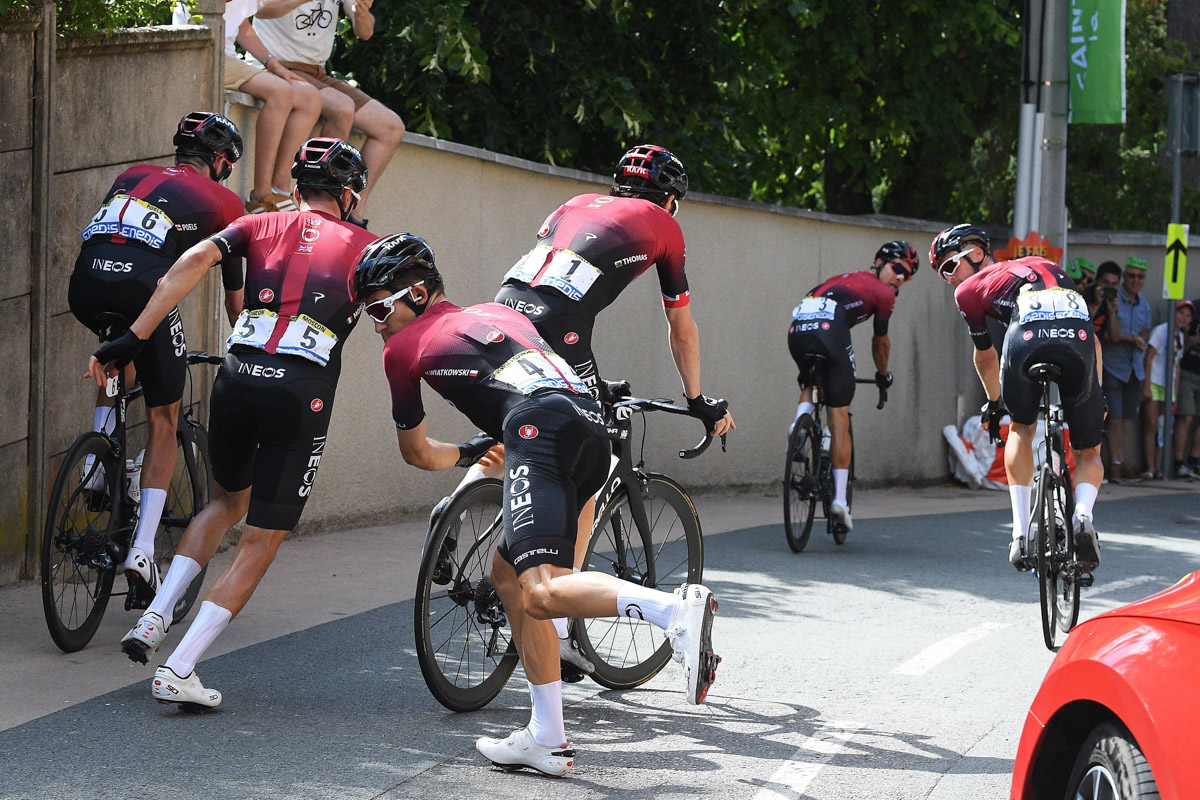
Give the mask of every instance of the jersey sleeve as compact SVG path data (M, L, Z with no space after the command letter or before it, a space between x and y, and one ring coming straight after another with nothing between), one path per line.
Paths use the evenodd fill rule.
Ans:
M385 347L383 358L384 369L388 382L391 395L393 420L397 428L403 430L410 430L418 426L425 417L420 388L420 379L415 373L412 352L414 348L399 346L398 342Z
M896 297L895 291L885 283L879 281L880 286L876 290L874 317L874 336L887 336L890 318L894 310Z
M992 348L991 338L986 326L986 310L977 283L969 279L955 290L955 301L960 313L968 327L972 341L976 349L982 351Z
M234 291L244 286L244 276L242 268L242 261L248 246L254 235L254 219L248 215L235 220L221 231L212 235L208 240L216 245L222 256L221 262L222 282L226 291Z
M244 264L242 255L229 254L223 257L221 263L221 270L223 287L227 291L234 291L244 288ZM240 199L233 192L226 192L222 216L226 227L240 218L244 212L244 208Z
M690 293L685 271L685 247L683 233L677 222L664 212L667 221L664 225L663 249L656 260L656 265L664 308L677 308L687 306L690 302Z

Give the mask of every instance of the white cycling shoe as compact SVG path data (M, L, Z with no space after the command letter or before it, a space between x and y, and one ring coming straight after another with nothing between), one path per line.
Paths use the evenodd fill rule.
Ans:
M853 521L848 506L843 501L834 500L830 505L830 515L833 521L845 528L848 532L853 530Z
M124 562L124 569L126 577L131 581L139 580L148 587L151 596L157 593L161 582L157 564L141 548L131 547Z
M158 702L163 704L178 703L187 708L215 708L221 703L222 697L220 692L203 686L194 670L187 677L181 677L168 667L164 666L158 668L152 681L152 695Z
M564 777L574 764L576 752L570 744L565 743L556 747L542 747L534 739L524 726L503 739L480 737L475 744L477 751L495 765L507 772L524 767L530 768L549 776L556 777Z
M121 649L132 660L144 664L148 663L148 655L158 650L167 633L167 625L163 618L157 613L148 611L141 616L137 623L121 640Z
M673 658L682 664L685 684L685 693L690 704L699 704L703 702L711 685L715 680L715 670L721 659L713 651L711 640L712 621L717 609L717 602L711 591L702 585L686 584L674 591L680 604L665 632L674 650Z

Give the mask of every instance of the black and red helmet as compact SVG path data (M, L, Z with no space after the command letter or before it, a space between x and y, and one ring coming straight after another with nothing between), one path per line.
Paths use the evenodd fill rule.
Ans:
M366 246L357 259L351 279L352 296L360 303L374 291L383 290L394 291L400 278L410 271L419 271L426 287L432 292L442 286L442 279L437 268L433 251L424 239L409 233L396 233L377 240Z
M914 276L919 266L919 256L916 250L905 240L893 240L882 245L875 254L875 261L878 275L878 268L888 264L899 262L907 266L910 276Z
M951 251L962 251L966 245L978 244L984 252L990 254L990 240L984 229L969 223L962 223L941 231L934 239L930 246L929 261L932 269L939 271L940 264L944 256Z
M213 112L200 111L187 114L181 120L174 135L173 140L177 155L202 157L209 161L213 155L222 155L232 164L239 160L243 151L243 140L235 124L223 115Z
M319 137L307 140L298 150L290 173L298 185L327 190L337 194L347 187L357 194L365 189L367 181L367 165L359 150L343 140L335 138Z
M688 189L688 177L681 161L669 151L660 146L647 144L633 147L622 156L614 173L611 194L615 196L645 198L662 205L668 195L674 195L678 201L686 196Z

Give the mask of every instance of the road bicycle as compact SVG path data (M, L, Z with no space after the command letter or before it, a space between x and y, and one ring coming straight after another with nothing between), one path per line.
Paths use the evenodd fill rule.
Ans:
M1051 403L1051 385L1059 379L1062 371L1053 364L1037 363L1029 369L1029 377L1039 384L1042 398L1041 412L1045 420L1044 458L1033 479L1031 527L1036 524L1034 569L1038 578L1043 636L1047 648L1056 652L1062 644L1058 637L1069 633L1078 621L1080 609L1080 588L1093 585L1093 575L1082 568L1076 558L1074 536L1074 488L1066 456L1063 432L1063 415L1061 406Z
M109 396L115 397L115 427L112 433L87 432L77 438L66 453L51 490L41 548L41 583L44 614L51 639L64 652L76 652L87 645L99 627L110 598L124 593L126 610L147 608L153 596L132 584L126 592L113 592L114 578L122 568L137 524L139 494L126 467L132 452L128 434L128 403L142 395L142 386L126 387L122 370L117 376L109 382ZM206 506L212 494L207 432L193 414L190 402L181 408L176 436L179 450L155 544L155 557L164 575L191 518ZM173 623L187 616L198 594L205 575L203 568L173 609ZM102 322L109 327L100 340L109 341L128 329L129 321L115 315L103 315ZM223 358L200 352L188 353L187 364L220 363Z
M482 478L459 488L434 521L419 571L414 616L417 657L424 678L435 699L454 712L481 709L503 689L519 660L501 601L490 579L493 554L503 540L502 506L503 486L498 479ZM613 445L612 468L597 498L597 511L583 569L605 572L627 581L669 592L684 584L701 582L703 566L703 541L699 517L687 492L669 476L645 470L645 415L654 411L702 418L668 400L627 397L613 402L609 435ZM672 657L664 632L644 621L626 618L572 620L572 633L582 652L596 666L591 678L606 688L628 689L653 678ZM632 450L633 415L643 418L642 450L635 465ZM706 450L714 437L707 435L696 447L678 452L681 458L692 459Z
M829 432L822 419L825 406L820 381L826 359L818 354L808 354L807 374L814 376L813 396L814 410L798 419L789 434L783 483L784 529L789 547L796 553L802 552L809 540L819 502L828 532L838 546L844 544L848 531L845 526L835 521L830 514L830 506L834 499L833 467L830 452ZM852 449L846 493L846 507L851 508L855 479L855 457ZM887 402L887 390L880 387L877 409L882 409ZM855 383L877 385L873 379L856 379ZM848 433L853 442L852 413Z

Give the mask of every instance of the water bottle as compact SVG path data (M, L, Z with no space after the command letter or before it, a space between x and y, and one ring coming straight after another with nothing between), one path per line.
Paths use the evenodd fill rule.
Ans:
M823 453L828 454L830 450L831 442L831 433L828 426L823 426L821 444L821 449Z
M128 497L134 503L140 503L140 477L145 451L144 449L138 453L136 460L130 459L126 459L126 473L128 480Z

